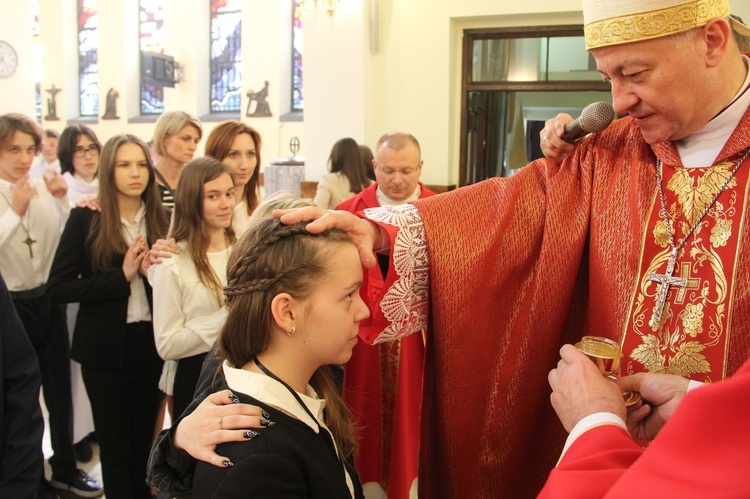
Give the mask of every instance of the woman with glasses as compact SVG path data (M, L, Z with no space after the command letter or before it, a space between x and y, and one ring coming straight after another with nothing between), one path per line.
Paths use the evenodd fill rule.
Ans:
M96 196L98 192L98 181L97 174L101 145L95 133L88 127L84 125L73 125L66 128L60 136L58 148L58 156L63 177L68 185L68 197L72 208L84 198Z
M95 133L86 125L73 125L66 128L59 137L58 149L58 157L63 178L68 186L68 199L72 208L83 199L98 196L99 183L97 174L101 145ZM74 424L73 428L76 460L86 463L92 459L93 453L89 436L95 430L90 404L81 375L81 367L77 362L71 361L71 378ZM67 307L67 322L71 342L79 307L79 303L69 303Z

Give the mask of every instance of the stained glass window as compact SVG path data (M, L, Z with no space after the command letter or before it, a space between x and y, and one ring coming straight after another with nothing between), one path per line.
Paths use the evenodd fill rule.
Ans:
M163 54L166 35L164 26L165 10L165 0L139 0L139 16L140 50L144 52ZM140 88L140 114L160 114L164 112L164 92L163 87L141 82Z
M41 46L39 40L40 29L39 18L39 0L31 0L30 3L33 47L34 53L33 59L34 67L35 95L35 112L38 123L42 123L41 85Z
M292 52L292 80L291 111L301 111L304 109L303 86L303 64L302 60L303 50L303 35L301 15L302 13L302 0L293 0Z
M227 112L240 111L241 101L241 18L242 14L241 10L242 0L211 0L211 40L210 63L210 112Z
M79 56L79 70L80 116L97 116L99 96L97 52L99 35L98 30L98 21L97 0L78 0L78 34Z

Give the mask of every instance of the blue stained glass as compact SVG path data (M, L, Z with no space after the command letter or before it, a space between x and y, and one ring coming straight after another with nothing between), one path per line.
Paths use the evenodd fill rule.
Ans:
M140 0L139 11L140 43L140 51L163 54L166 37L166 32L164 27L165 11L165 0ZM142 83L140 87L140 114L160 114L164 112L164 91L163 87Z
M292 111L302 111L304 107L303 78L303 64L302 60L303 52L303 33L301 16L302 12L301 0L293 0L293 15L292 38L292 83L291 106Z
M210 59L210 108L211 112L240 112L242 83L241 64L242 55L241 44L241 0L211 0L211 36Z
M98 116L98 102L99 98L98 79L97 51L99 39L98 32L98 13L96 7L96 0L78 0L78 31L79 53L79 88L80 98L79 111L81 116Z

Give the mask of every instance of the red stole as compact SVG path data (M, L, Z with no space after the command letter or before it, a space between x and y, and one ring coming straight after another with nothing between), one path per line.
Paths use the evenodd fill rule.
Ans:
M750 175L750 160L745 160L704 217L700 217L716 193L729 177L744 153L739 153L708 168L685 168L673 162L662 166L662 186L675 245L679 245L694 223L698 225L679 253L673 275L684 280L686 286L670 285L660 320L655 325L652 319L656 298L661 285L648 278L655 273L664 274L672 248L669 242L667 225L662 216L659 195L655 197L644 238L638 285L634 291L629 319L625 325L623 375L643 371L670 373L700 381L716 381L725 377L729 342L731 314L737 283L737 256L743 246L739 236L747 210L748 179Z

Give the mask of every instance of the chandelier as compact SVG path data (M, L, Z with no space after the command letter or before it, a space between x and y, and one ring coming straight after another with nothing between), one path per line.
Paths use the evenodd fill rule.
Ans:
M333 14L339 6L341 0L303 0L302 5L305 9L309 11L318 10L323 10L327 11L329 15Z

